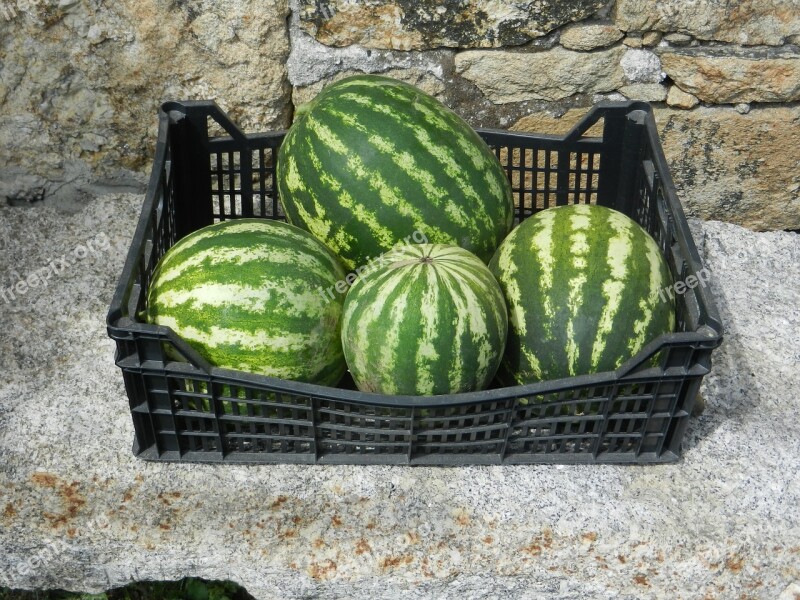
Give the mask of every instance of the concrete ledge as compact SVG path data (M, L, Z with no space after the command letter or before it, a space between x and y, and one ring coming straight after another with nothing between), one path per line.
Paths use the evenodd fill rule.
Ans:
M756 233L720 222L691 223L714 281L727 333L702 390L708 408L689 425L683 460L676 465L639 467L535 466L447 468L164 465L143 462L131 456L132 428L121 377L113 362L113 343L105 336L104 317L140 209L141 195L109 195L64 214L47 205L0 209L0 288L63 257L70 263L46 282L0 302L0 516L0 585L29 589L60 588L95 592L142 579L177 579L187 576L235 580L258 599L287 598L519 598L777 597L800 586L800 480L797 475L800 452L800 236L786 233Z

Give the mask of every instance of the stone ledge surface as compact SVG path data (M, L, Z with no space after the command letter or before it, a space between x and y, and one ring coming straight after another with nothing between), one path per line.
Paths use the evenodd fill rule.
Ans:
M796 475L800 445L800 323L800 237L787 233L754 233L731 224L693 221L693 230L709 269L727 331L702 390L708 408L689 424L682 462L666 466L537 466L434 468L325 466L218 466L145 463L131 456L132 428L120 373L113 363L113 342L106 337L104 318L141 204L141 195L104 196L68 214L46 204L26 208L0 208L0 288L43 266L108 232L104 249L88 253L47 283L0 304L0 539L0 586L98 591L141 579L176 579L186 576L236 580L258 599L537 598L606 598L787 597L800 583L800 480Z

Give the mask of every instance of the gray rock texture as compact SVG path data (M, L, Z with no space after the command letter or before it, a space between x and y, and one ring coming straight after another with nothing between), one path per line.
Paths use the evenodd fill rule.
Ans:
M664 151L680 196L688 214L705 219L719 219L759 230L779 229L800 229L800 155L788 149L800 148L800 107L762 106L743 115L733 107L699 107L691 111L668 108L656 108L654 112ZM547 112L531 112L510 127L523 131L565 133L587 112L586 108L574 108L557 117ZM692 104L687 99L685 106Z
M287 62L288 78L292 86L292 101L295 107L314 98L324 86L347 76L362 73L380 74L402 80L417 86L424 91L441 99L445 89L445 81L453 69L453 50L436 50L420 52L404 52L392 50L377 50L355 45L339 48L328 47L319 42L302 29L298 15L299 6L294 4L290 21L291 49Z
M800 100L800 49L790 47L782 50L768 49L734 49L718 47L712 48L697 47L662 52L661 59L665 73L684 91L692 94L701 100L716 103L763 102L790 102Z
M437 76L435 71L422 67L380 69L377 74L403 81L415 86L426 93L442 101L446 101L447 87L444 81ZM294 87L292 98L296 107L313 100L326 84L327 85L353 75L364 74L359 70L338 71L335 75L309 85Z
M655 46L661 41L662 37L662 33L657 31L651 31L646 33L642 37L642 44L648 47Z
M626 97L631 100L640 100L650 102L663 102L667 97L667 88L659 83L637 83L624 86L618 90Z
M523 44L543 35L564 24L588 17L604 6L605 0L574 0L519 2L504 0L443 0L439 1L393 0L376 0L368 2L355 2L351 0L298 0L298 11L302 28L322 43L332 46L345 46L356 44L371 48L406 50L421 50L442 47L467 48L513 46Z
M621 64L626 77L630 83L658 83L663 80L663 76L659 57L651 51L646 49L628 49L621 58Z
M643 31L654 30L687 34L703 39L746 45L780 45L790 36L800 33L800 12L797 0L745 0L738 2L722 2L713 0L618 0L615 5L617 27L626 31Z
M579 93L592 93L613 91L625 83L625 76L620 62L626 51L622 46L588 53L568 50L558 47L545 51L528 53L504 51L470 50L458 53L455 57L456 72L473 83L494 103L506 103L537 99L560 100Z
M667 104L672 107L687 109L691 109L700 103L699 99L695 96L687 92L685 92L676 85L672 85L669 89L666 99Z
M289 82L297 89L320 82L332 80L337 74L350 72L383 73L393 70L399 73L405 70L420 70L428 72L439 79L443 78L443 65L452 61L453 51L441 50L414 53L389 50L375 50L355 45L342 48L332 48L325 46L303 31L299 24L299 20L294 12L291 20L292 46L287 63Z
M688 46L693 40L692 36L684 33L670 33L664 36L664 40L671 46Z
M561 45L568 49L584 51L588 51L609 46L620 40L625 35L612 22L580 22L563 27L559 40Z
M49 196L85 190L87 184L140 185L152 155L152 144L157 126L156 108L165 100L188 99L215 99L247 128L260 130L288 126L290 111L290 88L285 67L290 45L285 21L289 11L286 0L237 0L225 3L195 1L167 2L156 0L105 3L95 0L72 2L9 0L2 5L19 8L8 20L0 14L0 179L10 188L5 195L25 191L25 177L37 177Z
M602 100L631 98L696 112L699 104L751 106L747 119L736 121L748 141L767 138L769 147L790 148L797 128L778 111L760 112L760 103L779 104L791 113L800 99L800 0L726 1L715 0L565 0L479 0L235 0L225 3L202 0L124 0L113 4L96 0L0 0L0 200L23 206L44 198L72 211L97 194L141 191L146 183L157 124L156 108L164 100L213 99L249 132L287 128L297 106L313 98L327 84L356 73L379 73L408 82L440 99L476 127L507 127L529 115L563 115ZM798 227L795 207L798 195L790 158L773 158L775 169L752 161L755 150L717 143L714 120L702 123L718 161L708 178L726 182L687 199L699 214L714 214L723 196L740 187L758 191L746 201L770 218L737 217L735 222L758 228L792 229ZM697 168L695 158L674 163L676 180L689 180ZM677 157L689 142L667 136L665 151ZM748 160L760 181L745 181L736 167Z
M623 44L631 48L640 48L644 46L643 37L638 34L627 34L623 40Z
M187 465L145 463L131 456L132 429L121 375L113 363L113 343L106 337L104 319L141 203L141 195L103 196L68 214L47 203L24 207L0 207L0 285L4 289L62 256L70 263L58 275L2 304L0 328L0 586L98 591L137 580L194 576L237 581L259 600L348 598L355 600L519 598L790 598L800 587L800 480L797 476L800 428L800 314L792 308L800 305L800 236L789 233L755 233L720 222L692 223L727 331L702 388L706 411L691 421L684 443L684 459L675 465L642 467L542 466L441 468Z
M773 229L780 223L790 225L785 229L800 229L800 155L789 149L800 147L800 107L760 108L744 115L732 107L718 108L700 108L690 111L657 110L656 115L668 162L678 174L678 191L693 214L702 218L724 220L760 230Z

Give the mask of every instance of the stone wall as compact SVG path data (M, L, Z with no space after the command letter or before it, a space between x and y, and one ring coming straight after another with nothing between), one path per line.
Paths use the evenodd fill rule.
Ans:
M157 128L156 115L159 104L167 99L214 98L248 130L287 127L291 115L290 88L285 67L289 51L286 0L116 0L0 0L0 194L16 198L34 197L42 189L57 198L80 196L111 186L141 188L152 158Z
M326 84L356 72L382 73L417 85L461 113L472 125L546 132L564 131L600 99L635 99L653 102L665 149L682 199L690 215L727 220L756 229L799 229L800 225L800 5L799 0L615 0L575 0L516 2L505 0L295 0L238 0L224 4L210 0L125 0L107 7L94 0L0 0L0 12L16 6L16 14L0 25L2 64L0 75L0 179L9 195L39 185L56 194L80 188L81 181L108 182L141 178L152 155L156 105L167 98L214 98L248 130L287 127L294 106L310 99Z

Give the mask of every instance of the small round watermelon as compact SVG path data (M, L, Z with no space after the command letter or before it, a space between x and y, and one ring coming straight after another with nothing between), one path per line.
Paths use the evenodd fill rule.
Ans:
M616 369L659 335L673 331L675 324L674 301L661 291L672 283L670 271L656 242L640 225L620 212L605 207L590 205L570 205L546 209L523 221L502 243L489 265L502 288L509 310L509 331L507 348L497 377L507 385L516 385Z
M416 232L430 243L458 245L471 251L487 263L513 225L513 204L511 187L498 159L476 132L465 121L434 98L408 84L382 76L362 75L348 77L325 88L298 116L285 137L278 154L276 181L282 206L290 222L309 231L333 250L349 270L365 264Z
M155 269L148 293L146 317L149 322L170 327L214 366L325 385L335 385L346 370L340 339L342 296L331 297L321 293L346 276L336 257L309 233L286 223L261 219L235 219L207 226L181 239L162 258Z
M353 285L345 298L342 329L342 342L348 367L358 388L363 391L391 394L426 396L480 390L490 384L500 363L507 333L507 311L500 288L485 264L473 254L457 246L427 244L399 246L385 256L383 265L364 273Z

